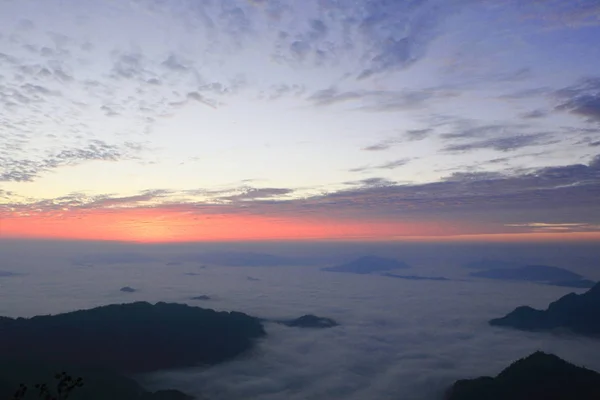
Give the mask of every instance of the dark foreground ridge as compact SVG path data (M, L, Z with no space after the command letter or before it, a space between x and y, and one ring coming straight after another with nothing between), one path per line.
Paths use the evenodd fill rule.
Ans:
M127 304L113 305L49 316L39 316L27 319L0 318L0 329L1 333L0 352L3 360L33 361L53 364L57 363L76 366L104 368L129 373L136 373L203 364L215 364L235 357L252 347L255 339L266 335L260 320L239 312L222 312L179 304L136 302Z
M446 397L447 400L572 400L600 400L600 376L597 372L573 365L554 355L541 352L537 352L515 362L494 378L488 377L457 381L449 390Z
M319 317L314 315L308 314L292 320L286 321L279 321L279 323L292 327L313 328L329 328L334 327L339 325L336 321L330 318L323 317Z
M540 265L530 265L514 268L494 268L471 273L470 276L502 280L515 280L542 283L555 286L561 286L581 288L590 288L594 286L595 282L586 279L580 275L571 271L559 267Z
M113 305L49 316L39 316L27 319L0 317L0 399L10 398L21 382L33 387L35 383L50 382L57 371L66 371L84 379L85 385L74 392L70 399L157 400L184 400L190 398L176 389L151 393L123 374L137 373L203 364L210 365L231 359L250 349L256 340L266 334L259 319L237 312L222 312L179 304L138 302L127 304ZM33 389L26 399L35 398Z
M375 272L389 271L393 270L411 268L406 263L393 259L374 256L364 256L350 262L332 267L322 268L323 271L352 273L359 274L369 274Z
M177 390L161 390L154 392L147 391L134 380L130 378L108 370L79 368L63 369L58 366L51 366L35 363L8 363L0 360L0 399L13 399L16 391L23 383L27 388L24 397L18 397L24 400L39 400L45 398L38 395L35 384L45 383L53 394L57 394L55 376L58 371L66 371L73 372L73 377L81 377L83 381L83 386L75 388L68 396L68 400L190 400L194 398Z
M600 282L583 294L579 295L571 293L550 304L547 310L539 310L526 306L519 307L504 317L491 320L489 323L496 326L504 326L511 327L523 330L549 330L559 328L565 328L570 330L575 333L592 336L600 336Z

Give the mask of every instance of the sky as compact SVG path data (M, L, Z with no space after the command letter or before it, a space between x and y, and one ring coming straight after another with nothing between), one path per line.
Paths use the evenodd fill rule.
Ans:
M600 241L600 22L600 3L596 0L354 0L238 0L226 1L194 0L0 0L0 237L151 242L318 240L323 241Z

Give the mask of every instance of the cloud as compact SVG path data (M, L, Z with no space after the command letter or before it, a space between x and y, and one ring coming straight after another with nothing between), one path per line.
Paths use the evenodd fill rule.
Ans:
M263 95L267 97L270 100L276 100L282 97L287 96L292 96L297 97L303 95L306 89L303 85L295 84L287 84L284 83L280 84L272 85Z
M186 71L190 68L185 65L186 63L180 59L180 57L174 54L170 54L166 60L161 63L165 67L175 71Z
M381 187L392 186L396 183L386 178L376 177L368 178L358 180L345 182L346 185L359 186L363 188L368 188Z
M58 205L62 208L66 206L74 207L87 208L89 209L100 208L127 207L149 205L147 204L151 203L157 204L155 200L166 199L173 191L162 189L156 189L152 190L147 190L132 196L120 196L104 195L88 197L77 193L63 197Z
M389 149L405 141L418 141L426 138L435 131L431 128L421 129L408 130L404 132L404 134L398 137L385 139L375 144L368 146L364 147L363 150L368 151L380 151Z
M535 110L521 114L521 118L528 119L535 119L542 118L548 115L548 113L544 111L540 110Z
M393 161L388 162L375 166L376 169L395 169L402 166L406 165L407 163L411 161L411 159L407 158L402 158L404 159L400 159Z
M157 261L156 257L153 257L145 254L130 252L122 252L116 253L110 252L112 253L107 253L87 254L82 256L76 257L71 260L72 264L79 266L93 266L97 264L106 265L117 264L148 263Z
M267 37L273 42L263 49L265 56L280 63L293 66L302 65L337 65L340 59L352 59L357 61L348 66L349 73L356 78L363 79L387 72L408 68L424 56L429 45L442 31L443 21L451 15L459 11L469 1L461 0L448 1L432 0L411 3L380 0L361 0L357 3L327 2L309 0L302 3L289 3L277 1L233 1L223 5L207 2L194 3L180 2L176 4L156 2L135 2L136 7L144 8L157 15L171 15L183 21L190 31L206 36L212 43L211 50L242 51L262 37Z
M138 53L126 53L124 54L120 54L116 56L116 59L112 68L112 72L116 78L117 77L129 79L136 78L140 79L144 73L144 68L143 66L145 61L142 55Z
M515 71L511 71L506 73L501 73L489 78L492 80L499 82L517 82L522 81L526 79L530 79L533 76L531 68L521 68Z
M339 90L335 88L329 88L327 89L319 90L308 97L308 100L312 102L318 106L325 106L348 101L381 95L382 92L369 91L353 92L339 92Z
M379 151L386 150L394 146L397 143L393 140L384 140L384 141L377 143L376 144L364 147L363 150L368 151Z
M456 95L454 93L443 88L429 88L421 90L409 90L397 91L375 90L341 91L333 87L315 92L306 99L311 102L316 106L329 106L344 103L356 103L355 109L359 110L377 112L392 112L400 110L418 109L426 106L428 100L439 98L443 98Z
M534 88L521 90L505 94L498 96L498 98L508 100L518 100L539 97L544 96L552 92L552 89L548 87L537 87L539 88Z
M291 53L301 60L305 59L308 53L311 49L310 44L304 41L302 41L298 40L291 43L290 48Z
M578 114L582 116L587 117L591 120L596 120L600 121L600 96L583 96L573 99L568 102L561 105L556 109L562 110L566 110L572 113Z
M299 329L266 322L267 336L249 353L232 361L213 366L164 371L142 377L144 386L178 389L203 399L292 400L319 399L346 400L387 399L420 400L442 399L445 389L458 379L497 374L512 362L537 350L554 353L574 364L600 371L600 351L597 340L542 333L531 333L488 326L486 320L505 314L520 305L544 307L570 290L510 282L471 281L438 282L434 281L407 281L376 276L336 275L321 271L316 266L256 267L251 272L253 280L247 280L248 270L223 266L198 269L198 263L186 263L176 268L165 267L165 260L172 260L171 256L189 252L224 253L232 258L244 252L265 252L262 247L204 244L159 246L100 243L10 241L1 243L3 258L22 274L18 285L2 284L5 295L28 292L18 303L3 302L2 315L21 317L52 314L124 301L118 289L133 279L141 290L135 300L181 302L200 294L210 295L215 309L238 311L269 320L289 320L308 313L335 319L341 325L330 329ZM397 258L413 265L419 274L430 276L446 275L457 280L464 279L470 271L455 265L497 257L508 262L559 263L587 276L581 265L589 263L590 279L597 279L598 273L593 262L598 250L590 246L545 246L419 245L393 244L386 246L353 242L347 245L290 245L292 254L323 255L329 266L368 253ZM106 263L106 267L95 269L74 268L70 261L94 256L88 261ZM277 244L270 247L285 258L287 245ZM390 303L403 305L390 311ZM48 284L39 286L40 279L46 279Z
M295 191L293 189L285 188L245 188L241 190L241 193L219 197L219 200L234 201L243 201L263 199L285 196L293 193Z
M84 147L74 148L66 148L57 152L46 154L42 158L34 159L22 159L8 152L0 153L0 163L2 167L0 170L0 181L15 181L19 182L32 181L39 176L52 170L61 167L78 165L90 161L116 161L134 158L136 154L143 150L143 145L136 143L131 143L127 142L121 145L114 145L108 144L100 140L95 139L88 142Z
M589 213L597 207L595 197L600 195L600 158L596 157L588 165L578 164L556 167L549 167L512 175L497 173L471 173L453 174L444 181L417 185L406 185L390 184L378 187L344 190L302 201L306 209L311 208L320 209L321 213L327 209L347 215L385 215L389 218L412 218L418 215L436 218L467 216L472 223L476 220L483 221L522 218L529 222L534 215L546 219L549 212L561 223L561 219L586 221L597 225L600 220ZM336 209L329 208L328 204L336 204Z
M340 400L387 399L430 400L443 398L446 390L455 380L497 374L516 360L539 350L555 353L570 362L599 370L598 351L592 339L574 339L558 335L532 333L490 327L486 321L524 304L545 304L567 292L560 289L549 289L542 286L526 286L512 282L492 283L485 281L456 283L427 281L404 281L375 276L352 276L341 278L336 284L323 272L311 269L289 267L283 275L275 280L271 270L264 269L253 272L260 280L248 283L234 273L211 276L211 294L235 285L237 293L222 300L228 308L271 319L288 319L308 313L333 318L341 324L336 328L316 330L300 330L267 323L267 336L252 354L232 362L211 367L161 372L151 375L148 380L161 387L174 387L191 394L218 400L237 398L279 400L323 399ZM420 265L431 270L432 275L448 273L452 268L434 269L425 260L434 253L441 259L447 254L439 247L428 247L418 252ZM198 289L189 284L180 283L185 295L198 293ZM509 248L513 258L521 257L522 246ZM472 257L474 249L460 248L465 257ZM390 313L390 304L404 304ZM455 295L459 287L470 295Z
M413 159L407 158L403 158L401 159L395 160L372 166L370 165L361 167L353 168L348 171L353 172L363 172L371 170L384 169L390 170L398 168L405 165Z
M190 215L267 215L274 218L341 218L345 220L370 221L383 219L387 221L440 220L467 220L478 227L474 232L505 232L504 223L523 224L536 220L551 223L568 223L576 221L593 225L600 225L600 216L595 212L600 191L600 156L596 156L587 164L575 164L509 173L489 172L454 173L442 181L422 184L399 184L385 178L375 177L346 182L348 188L310 196L301 196L285 188L230 188L219 191L198 190L195 195L188 192L149 191L130 196L85 196L77 194L61 198L34 201L26 200L5 204L4 216L23 213L67 212L82 209L103 209L107 207L147 208L158 209L166 216L171 212L183 212ZM511 227L527 233L527 227Z
M555 91L554 95L564 101L555 108L558 111L564 111L581 116L592 122L600 122L600 78L589 78L581 80L578 84Z
M369 63L358 75L357 79L364 79L380 73L409 67L421 58L424 54L428 44L440 33L440 25L441 21L461 9L462 3L458 1L454 2L424 1L417 4L410 4L402 2L392 2L380 0L365 1L364 13L360 19L360 30L370 46L369 52L365 55Z
M465 120L467 121L460 120L451 122L454 126L455 124L454 131L450 133L442 134L441 137L447 139L458 139L479 138L501 135L503 136L512 131L528 128L531 125L525 124L502 124L476 125L475 121Z
M216 109L217 107L217 103L215 100L206 98L199 93L197 92L191 92L187 94L187 99L192 100L194 100L211 108Z
M406 137L411 141L416 141L421 140L427 137L428 137L429 134L433 132L433 129L429 128L427 129L420 129L410 130L406 131Z
M395 68L405 67L411 64L415 61L416 57L414 53L413 45L408 37L399 39L389 38L382 44L380 52L371 59L371 66L360 73L357 78L359 80L371 77L372 75Z
M528 147L539 147L558 143L565 138L578 136L584 133L575 128L563 127L554 128L554 131L542 131L533 123L505 123L483 124L476 120L448 117L440 122L431 124L436 126L436 130L447 131L438 135L446 143L442 151L451 152L465 152L486 149L505 152L509 152Z
M21 158L27 158L33 142L42 137L60 132L61 141L66 143L108 135L114 129L114 135L127 136L129 141L139 140L139 136L150 134L156 121L170 115L179 107L200 104L213 108L220 104L219 98L235 92L244 84L241 76L220 75L218 80L198 74L197 58L188 59L179 52L161 45L150 48L143 43L132 39L133 45L127 50L121 49L121 42L103 38L91 43L84 36L107 21L104 12L111 9L100 9L90 18L97 22L77 31L70 30L67 21L75 16L68 13L64 15L64 31L52 33L49 40L43 32L45 21L41 18L35 20L35 34L20 37L19 42L3 41L0 56L1 76L15 79L0 79L0 107L10 111L0 116L0 137L14 150L20 150ZM107 116L115 120L108 123L101 118ZM127 14L127 6L121 11ZM214 55L209 62L215 62Z
M512 227L523 227L532 228L533 231L538 232L552 232L561 231L565 232L572 231L578 232L585 231L600 231L600 225L594 225L587 223L551 223L533 222L531 223L505 224L505 226Z
M449 145L444 148L444 151L453 152L462 152L485 149L491 149L505 152L512 151L523 148L533 146L552 143L552 141L544 140L549 138L550 134L538 133L537 134L519 135L489 139L485 140L466 143Z
M506 176L499 172L454 172L449 176L445 178L445 182L467 183L465 182L478 182L489 181L502 180Z
M46 213L50 213L71 210L92 210L99 209L106 210L122 208L149 207L166 200L173 191L162 189L156 189L152 190L146 190L131 196L121 196L112 194L96 195L89 195L77 192L51 199L40 200L33 203L16 203L8 206L14 207L18 212L33 212L36 210Z
M581 0L570 2L564 2L557 0L548 0L546 1L529 3L521 12L522 16L526 18L539 20L548 26L558 29L569 29L587 27L594 27L600 25L598 18L600 11L600 5L594 0Z

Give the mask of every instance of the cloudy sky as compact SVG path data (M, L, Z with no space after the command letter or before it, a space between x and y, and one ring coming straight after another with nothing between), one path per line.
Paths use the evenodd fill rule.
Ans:
M162 241L269 240L600 240L600 3L596 0L355 0L231 0L0 0L0 237Z

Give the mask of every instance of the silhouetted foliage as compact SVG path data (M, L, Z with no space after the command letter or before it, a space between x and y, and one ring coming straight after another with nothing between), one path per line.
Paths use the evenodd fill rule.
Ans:
M34 390L37 394L39 399L46 400L66 400L75 389L84 386L83 378L79 377L75 379L65 372L62 372L55 375L55 379L58 380L53 391L46 383L38 383L34 385ZM27 394L29 387L22 382L11 400L23 400Z
M48 381L56 369L48 365L42 365L33 363L27 364L20 363L8 365L0 360L0 399L21 400L49 400L53 399L60 400L191 400L192 397L177 390L161 390L154 392L147 391L135 381L130 378L108 370L92 368L74 369L81 378L72 378L73 374L68 375L64 373L56 374L57 384L49 385L45 383L35 383L42 381ZM18 390L13 389L18 386Z

